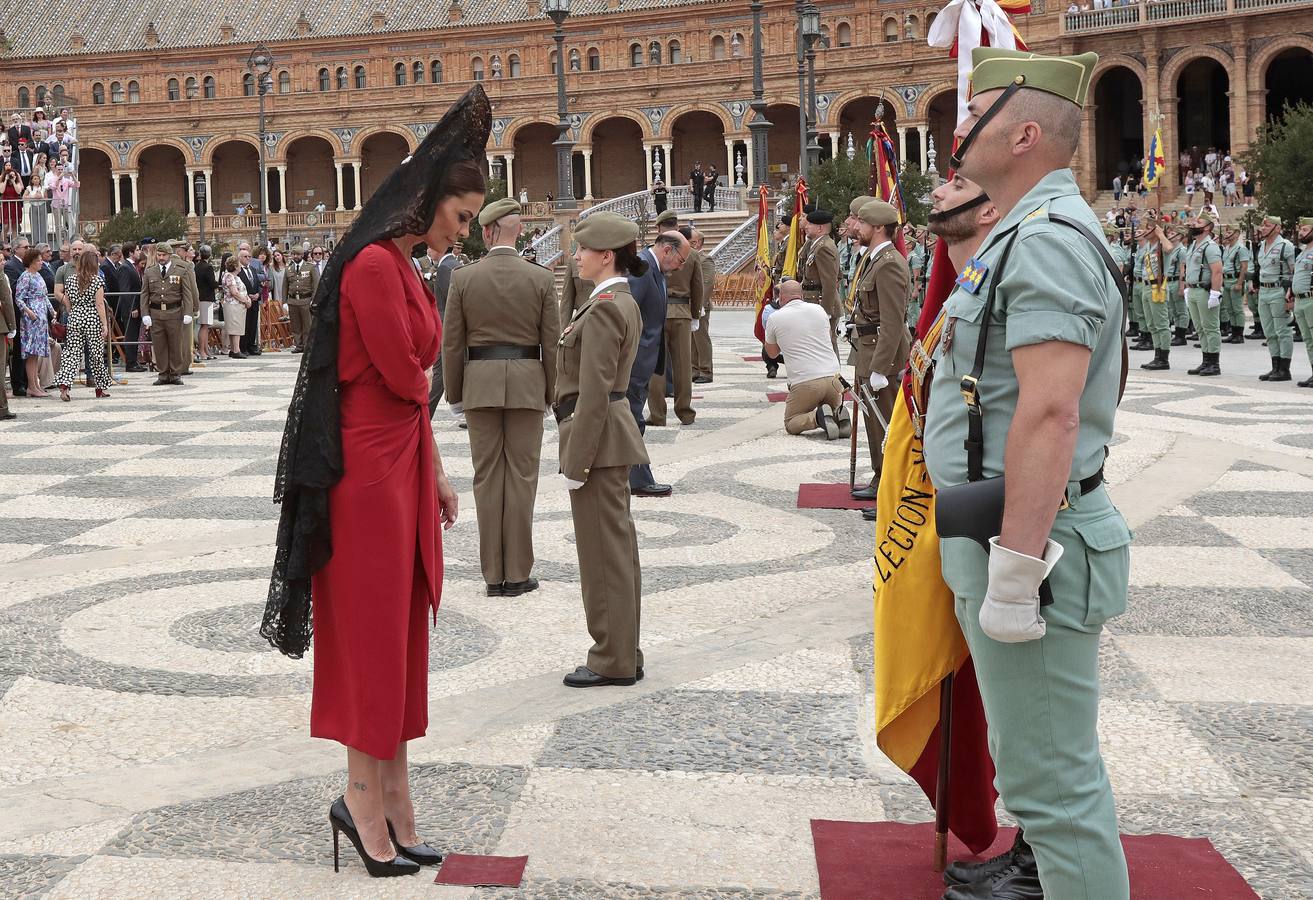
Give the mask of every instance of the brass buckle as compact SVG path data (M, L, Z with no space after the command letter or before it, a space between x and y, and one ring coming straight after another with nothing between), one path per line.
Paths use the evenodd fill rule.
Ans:
M1065 491L1058 507L1059 512L1070 508L1069 500Z
M978 378L971 375L967 375L962 377L959 388L961 394L969 410L974 411L979 411Z

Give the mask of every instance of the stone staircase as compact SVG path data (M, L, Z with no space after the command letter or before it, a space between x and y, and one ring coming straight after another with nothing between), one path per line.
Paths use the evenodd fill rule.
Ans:
M1112 191L1102 191L1089 201L1092 208L1102 219L1109 210L1119 205L1124 206L1129 202L1127 196L1123 195L1122 204L1116 204ZM1236 223L1247 210L1242 206L1227 207L1221 202L1223 198L1220 192L1213 196L1223 223ZM1163 205L1166 210L1183 210L1185 206L1185 196L1183 192L1175 201L1164 201ZM1154 192L1151 191L1146 199L1142 200L1136 195L1133 200L1141 210L1154 204ZM1193 207L1197 212L1202 202L1202 195L1197 195Z

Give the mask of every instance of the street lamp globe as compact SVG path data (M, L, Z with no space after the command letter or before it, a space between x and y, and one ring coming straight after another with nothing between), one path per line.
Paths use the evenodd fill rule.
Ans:
M562 21L570 14L570 0L544 0L543 5L543 9L549 17L559 24Z
M814 43L821 37L820 12L814 3L809 2L802 8L801 20L804 39L810 44Z
M272 53L262 44L255 47L248 59L248 68L262 78L272 72L274 62Z

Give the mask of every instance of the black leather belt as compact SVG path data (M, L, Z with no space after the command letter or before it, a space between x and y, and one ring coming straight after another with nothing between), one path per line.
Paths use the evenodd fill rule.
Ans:
M537 360L541 359L541 349L538 345L530 346L506 345L492 345L488 346L469 347L466 351L466 359L470 361L483 360L515 360L522 359Z
M822 290L822 285L817 282L803 282L801 286L803 290L807 291Z
M289 295L289 300L307 300L311 299L313 295L307 294L302 295Z
M1211 289L1211 281L1210 283L1200 284L1187 284L1187 287L1191 289Z
M1281 283L1277 282L1260 282L1260 287L1279 287Z
M1303 293L1293 295L1293 299L1298 300L1313 298L1313 291L1309 292Z
M157 310L167 310L179 307L183 304L180 300L175 302L153 303L149 303L149 308Z
M682 297L668 296L668 302L674 304L690 305L692 299L688 297Z
M553 405L553 411L557 421L562 422L573 414L576 408L579 395L575 394L562 399ZM609 402L613 403L626 398L626 394L622 392L609 392Z
M855 332L859 335L866 335L877 334L880 326L877 324L856 324L854 326Z
M1078 483L1081 496L1087 495L1104 482L1104 468L1100 467L1098 471L1092 475L1080 480ZM1070 506L1065 495L1059 505L1059 510L1068 508Z

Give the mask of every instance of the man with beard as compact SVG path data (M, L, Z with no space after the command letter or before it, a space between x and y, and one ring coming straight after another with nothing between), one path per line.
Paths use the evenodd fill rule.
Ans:
M1278 216L1268 215L1262 219L1258 229L1262 242L1259 247L1255 264L1258 268L1259 280L1257 299L1262 329L1266 337L1272 364L1271 370L1258 378L1263 381L1287 381L1292 378L1289 371L1293 348L1293 339L1286 307L1286 295L1293 279L1295 254L1293 244L1281 235L1282 222Z
M1144 250L1136 277L1143 287L1144 308L1152 347L1155 353L1154 359L1141 365L1142 369L1153 371L1169 369L1170 348L1173 344L1171 310L1167 295L1166 262L1177 250L1161 221L1151 214L1137 238Z
M1229 337L1224 338L1223 343L1244 345L1245 341L1244 332L1244 287L1247 282L1252 257L1246 244L1241 239L1241 232L1233 225L1223 224L1222 229L1223 261L1223 308L1227 310L1231 327Z
M1313 217L1300 217L1296 227L1296 237L1301 249L1295 261L1289 303L1293 303L1295 320L1302 334L1311 366L1313 366ZM1296 384L1300 387L1313 387L1313 375Z

